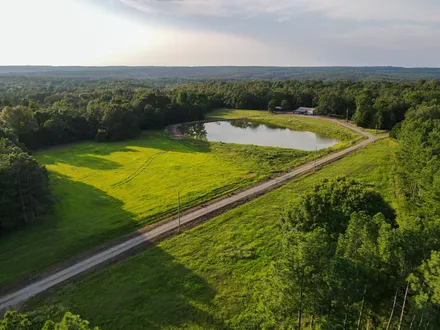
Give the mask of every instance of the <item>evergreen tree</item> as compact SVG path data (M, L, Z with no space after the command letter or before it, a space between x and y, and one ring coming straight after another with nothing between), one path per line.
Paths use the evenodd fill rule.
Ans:
M48 202L49 198L48 174L45 168L39 165L38 162L10 141L6 139L0 139L0 231L12 228L31 221L43 212Z

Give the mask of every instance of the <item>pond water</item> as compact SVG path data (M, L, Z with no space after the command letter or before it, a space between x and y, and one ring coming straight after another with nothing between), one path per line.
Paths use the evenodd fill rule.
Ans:
M184 125L183 131L186 136L207 141L218 142L243 144L289 148L309 151L314 150L318 147L318 150L330 147L338 143L339 140L311 132L303 131L295 131L287 128L276 126L245 120L233 120L229 121L221 121L205 123L196 123Z

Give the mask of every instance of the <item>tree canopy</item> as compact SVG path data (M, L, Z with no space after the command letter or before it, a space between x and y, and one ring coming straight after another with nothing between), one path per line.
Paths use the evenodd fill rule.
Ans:
M55 321L49 319L45 320L41 320L41 315L34 313L30 316L26 314L21 314L14 311L7 311L1 321L0 319L0 330L99 330L99 327L91 327L88 321L81 319L80 315L75 315L69 312L65 313L61 320Z
M270 328L280 328L295 324L298 329L315 326L325 329L383 328L407 326L411 318L420 318L423 313L431 318L432 326L436 324L435 315L438 302L435 289L439 286L437 266L439 257L434 252L428 262L422 260L430 255L422 251L436 246L428 236L436 236L422 231L416 219L401 227L397 227L393 210L375 191L359 182L345 178L321 181L311 192L303 195L289 207L282 218L281 227L281 256L275 263L274 271L275 285L265 295L280 295L280 300L272 299L271 312L272 318L266 319L264 325ZM403 319L394 317L401 314L411 316ZM426 298L427 284L433 289L428 290L430 298ZM263 296L266 301L271 301Z
M35 159L25 152L11 141L5 138L0 138L0 232L13 228L31 221L43 212L49 200L49 189L48 174L45 168L39 165Z

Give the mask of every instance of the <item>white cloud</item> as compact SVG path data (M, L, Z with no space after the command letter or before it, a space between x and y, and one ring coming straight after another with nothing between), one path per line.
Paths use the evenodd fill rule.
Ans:
M217 34L213 32L198 40L192 39L191 46L185 50L185 43L180 47L172 47L173 50L179 49L179 63L190 65L197 63L205 65L209 63L247 65L373 65L438 66L437 54L440 48L435 41L440 40L440 30L434 23L440 23L440 0L167 0L119 0L126 4L147 12L154 13L157 18L159 13L174 16L177 27L181 19L190 19L196 21L198 17L188 17L192 15L225 17L238 22L242 18L259 17L251 21L243 21L242 28L238 32L245 41L242 45L235 33L226 26L219 25L219 21L211 24L209 20L202 19L198 31L225 31L232 39L220 38L222 46L216 51L214 38L218 38ZM315 13L328 17L329 21L318 17ZM164 53L163 59L174 55ZM205 49L199 45L207 44ZM228 47L228 43L235 46Z
M351 30L341 34L329 38L342 42L346 45L352 47L360 46L370 48L374 48L387 51L388 50L407 52L411 52L418 51L422 52L435 49L440 51L440 44L432 41L436 40L440 40L440 30L421 24L396 24L386 27L374 26L362 27Z
M313 65L314 61L307 52L298 51L292 54L289 50L278 47L268 47L265 43L249 38L241 36L237 36L214 32L207 32L191 30L175 30L162 31L162 46L153 48L146 45L135 52L131 52L125 59L117 58L112 58L110 62L105 63L109 65L116 65L122 61L128 65L164 65L168 66L173 65L193 66L232 65L244 66L263 65Z
M270 13L279 14L283 12L289 11L298 0L209 0L119 0L123 3L130 6L149 13L153 13L157 12L181 16L188 15L220 16L231 17L248 17L266 13Z
M407 24L398 23L385 26L364 26L349 30L343 33L336 35L337 34L327 36L327 50L326 55L330 58L333 65L388 65L414 67L439 66L438 57L437 55L440 51L440 44L432 41L436 40L440 40L440 30L422 24L412 23Z
M300 51L292 54L284 49L246 36L210 31L159 26L137 23L127 18L110 14L75 0L0 0L0 13L8 13L0 18L0 30L9 32L2 35L2 41L7 47L0 52L0 65L178 65L291 65L296 64L309 65L314 61Z
M435 22L440 22L440 2L436 0L297 0L306 10L320 12L331 18L357 20L396 21Z
M110 15L95 10L90 7L72 0L38 0L0 0L0 11L2 15L0 21L0 31L8 31L2 34L2 42L5 47L0 53L0 65L14 65L31 64L46 65L99 64L102 60L123 54L146 44L153 46L161 42L160 31L151 27L141 25Z
M115 0L155 14L159 23L162 17L157 12L170 14L175 24L170 24L170 19L164 19L162 24L151 22L140 23L127 16L112 14L77 0L0 0L0 30L7 31L2 37L3 44L8 46L0 53L0 65L15 64L41 64L72 65L77 64L100 65L269 65L423 65L438 66L440 30L433 22L440 20L440 0L321 0ZM226 21L203 19L201 25L181 25L181 19L190 15L219 16L233 18ZM317 12L345 22L313 21L311 12ZM232 25L241 18L259 16L266 16ZM364 21L359 23L343 21L346 19ZM292 21L293 13L300 18ZM198 17L190 17L194 22Z
M188 15L222 16L231 17L250 17L261 14L272 14L284 19L295 12L302 11L317 12L332 18L365 21L363 20L393 21L397 20L421 22L440 22L440 1L436 0L119 0L125 4L150 13L157 12L181 16Z

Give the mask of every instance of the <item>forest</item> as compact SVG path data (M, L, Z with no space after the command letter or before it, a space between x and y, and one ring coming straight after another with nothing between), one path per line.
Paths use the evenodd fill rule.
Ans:
M159 129L171 124L202 119L212 110L221 108L257 110L270 110L276 104L282 105L284 112L301 106L316 107L318 114L352 120L356 125L366 128L391 130L391 134L400 144L393 170L393 189L398 196L399 214L372 188L355 180L344 177L322 181L306 194L295 200L277 221L281 235L281 257L273 265L267 286L262 288L258 328L289 328L293 324L300 329L307 324L325 329L395 328L404 329L437 329L440 325L440 101L440 82L420 80L415 82L352 81L344 80L332 82L314 81L214 81L171 84L130 80L86 81L78 79L38 78L25 79L13 77L0 81L0 235L7 235L15 227L25 226L50 206L51 200L47 171L32 156L32 151L57 145L89 140L108 142L134 138L143 130Z
M13 76L0 79L0 101L1 175L4 195L0 203L0 230L4 231L23 224L42 213L49 199L48 179L44 169L33 160L30 151L53 146L87 140L106 141L118 141L135 137L143 130L162 128L172 124L203 119L205 114L219 108L259 110L273 110L276 105L282 106L284 111L290 111L301 106L316 107L318 114L353 120L356 125L367 128L392 130L395 135L409 110L415 112L420 107L436 107L440 102L440 82L422 80L415 82L364 82L340 81L334 82L312 81L262 81L225 82L221 81L165 84L149 81L127 80L92 81L77 79L43 78L24 78Z
M54 145L90 139L115 141L133 137L141 130L162 127L175 123L203 118L205 113L218 108L265 110L279 104L287 111L303 106L317 108L318 114L353 119L356 124L363 127L383 129L390 129L403 120L408 110L422 105L433 106L440 102L440 83L434 80L402 83L380 82L359 82L341 81L333 82L311 81L302 82L296 81L203 82L172 84L161 84L149 81L145 82L132 80L122 81L89 81L69 79L36 78L32 79L13 78L0 81L0 104L3 135L12 134L29 149L37 149Z
M181 67L141 66L137 67L115 66L110 67L48 66L5 66L0 68L0 76L54 77L84 79L151 79L170 82L205 80L248 80L252 79L259 80L321 80L328 81L347 80L358 81L362 80L415 81L422 79L431 80L440 78L440 70L436 68L427 68L377 67L373 66L367 67L287 67L247 66Z

